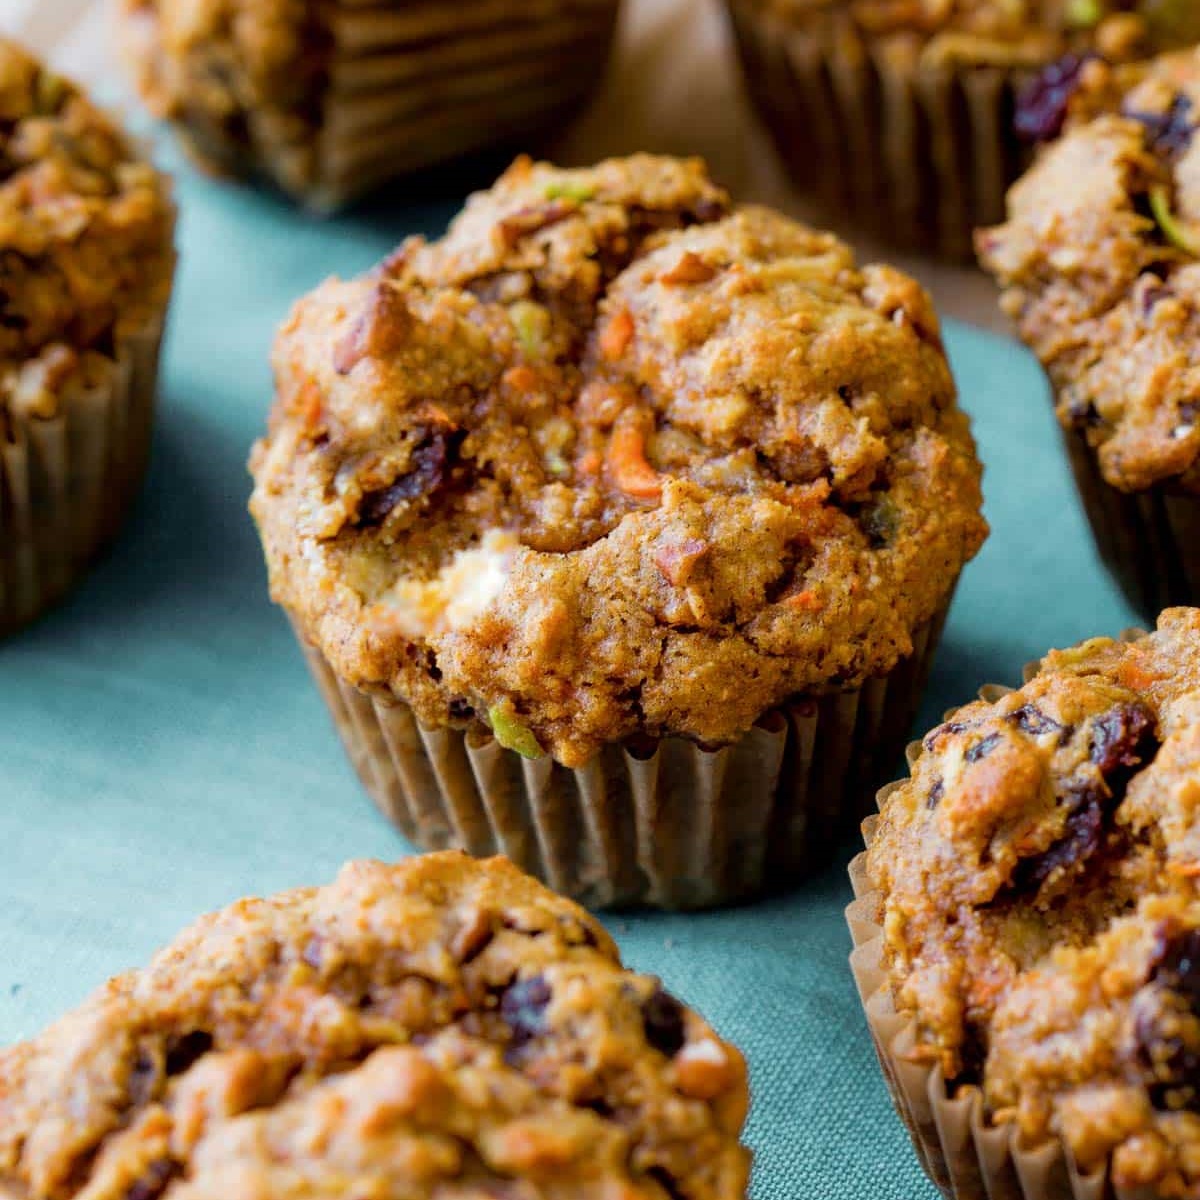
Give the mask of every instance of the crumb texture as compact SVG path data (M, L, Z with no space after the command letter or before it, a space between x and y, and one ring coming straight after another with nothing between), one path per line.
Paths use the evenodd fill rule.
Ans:
M696 162L642 156L570 172L520 159L489 192L474 196L441 242L409 241L375 272L351 282L330 281L297 304L274 349L277 396L269 433L253 453L253 511L262 533L274 595L348 683L405 700L428 727L503 717L563 763L579 766L601 745L635 734L683 734L712 745L734 740L768 709L799 692L856 685L911 653L913 630L936 614L983 537L977 460L928 297L913 280L884 265L858 268L844 243L762 208L734 208Z
M889 797L868 855L868 871L881 893L885 951L898 1008L917 1017L917 1058L940 1065L951 1085L979 1084L991 1120L1014 1123L1028 1144L1062 1135L1086 1171L1110 1161L1117 1184L1177 1198L1200 1195L1200 718L1200 609L1164 611L1155 633L1130 643L1101 638L1047 656L1028 685L995 701L969 704L927 735L910 779Z
M1200 356L1197 351L1200 317L1200 141L1193 136L1200 118L1200 55L1192 52L1164 57L1146 66L1111 69L1098 62L1085 64L1071 97L1066 133L1046 149L1029 173L1011 189L1007 223L977 235L981 261L1003 287L1002 304L1047 370L1055 389L1058 418L1065 427L1085 432L1108 484L1130 493L1164 483L1194 493L1200 489Z
M623 970L610 937L584 910L553 895L502 859L479 862L448 852L389 866L374 862L349 864L332 885L241 901L196 923L143 969L120 977L36 1039L0 1052L0 1188L30 1200L280 1200L284 1197L431 1200L743 1200L750 1158L738 1141L748 1102L745 1066L739 1053L649 978Z
M116 343L157 316L165 306L174 260L172 241L174 217L167 180L142 159L126 136L71 83L42 66L15 43L0 38L0 443L11 420L55 417L64 394L95 380L110 364Z

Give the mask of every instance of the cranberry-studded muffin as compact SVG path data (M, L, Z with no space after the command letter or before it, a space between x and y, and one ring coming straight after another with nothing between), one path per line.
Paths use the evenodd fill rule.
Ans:
M42 66L15 43L0 39L0 388L0 634L25 623L63 595L118 526L142 478L149 444L158 350L174 269L173 214L169 182L144 160L129 138L70 83Z
M843 243L762 208L734 208L696 162L642 156L569 172L519 159L490 192L475 195L441 242L410 241L366 277L326 283L298 304L274 347L277 398L268 435L253 452L254 509L276 597L298 626L368 790L418 843L503 851L561 887L592 899L702 903L758 889L772 872L788 873L829 814L855 812L865 773L892 766L959 571L983 540L978 467L926 293L888 266L857 267Z
M308 206L333 209L394 178L461 156L526 141L568 120L594 90L604 70L617 19L619 0L461 0L450 5L443 0L335 0L319 5L298 0L120 0L125 48L143 98L156 115L174 122L199 160L220 172L263 177Z
M738 1140L749 1102L743 1056L651 978L624 970L612 940L582 909L553 895L500 858L486 863L447 853L390 865L363 861L346 866L332 885L243 900L194 924L141 969L118 977L38 1037L0 1052L0 1192L33 1200L158 1197L168 1200L228 1200L232 1197L405 1197L414 1200L675 1200L744 1200L751 1156Z
M1004 190L1027 161L1031 144L1053 133L1082 60L1096 58L1118 63L1200 41L1200 9L1190 0L727 0L742 56L747 85L799 184L820 190L835 214L847 211L885 237L958 257L970 256L973 228L1002 219Z
M884 1063L919 1147L947 1195L1010 1194L1035 1198L1109 1195L1103 1175L1119 1196L1186 1198L1200 1194L1200 715L1200 610L1177 608L1163 613L1156 632L1123 642L1101 637L1046 656L1019 691L991 690L924 737L907 781L884 791L878 823L867 826L868 853L856 869L864 894L852 911L861 945L854 962ZM997 1187L1016 1170L1025 1190L1011 1193Z
M979 233L980 258L1003 288L1002 304L1047 370L1081 496L1102 554L1134 604L1150 619L1165 605L1200 601L1200 264L1200 137L1200 52L1191 51L1116 72L1093 63L1074 98L1067 130L1011 191L1007 224Z

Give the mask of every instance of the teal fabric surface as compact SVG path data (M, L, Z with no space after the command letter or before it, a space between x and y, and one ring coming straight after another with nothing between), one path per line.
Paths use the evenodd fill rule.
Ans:
M250 486L243 462L270 403L267 347L291 300L330 273L352 274L372 263L405 233L438 230L450 208L432 203L325 224L296 214L271 199L239 192L181 170L181 270L166 359L161 415L149 487L117 547L65 606L0 649L0 1042L30 1035L117 970L139 963L195 915L241 896L327 880L348 857L401 857L408 848L372 809L351 772L283 619L269 604L256 536L244 508ZM882 1085L848 969L846 847L830 851L829 870L785 899L709 916L619 916L608 921L632 966L658 975L746 1051L752 1067L756 1200L933 1200ZM1010 342L948 323L948 339L965 406L972 412L984 460L992 540L964 576L924 710L923 725L988 681L1015 681L1022 663L1050 647L1126 627L1133 619L1096 561L1058 446L1044 384L1031 358Z

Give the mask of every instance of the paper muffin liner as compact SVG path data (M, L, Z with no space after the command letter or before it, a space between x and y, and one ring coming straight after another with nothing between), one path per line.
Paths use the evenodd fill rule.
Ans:
M1125 493L1105 482L1096 453L1081 430L1061 430L1082 505L1103 561L1119 584L1131 605L1152 623L1163 608L1179 605L1191 606L1200 603L1200 497L1167 484L1132 493Z
M893 768L909 733L949 607L914 634L914 651L889 673L853 690L793 701L768 713L738 743L713 751L676 736L642 744L609 745L581 768L569 769L546 757L530 760L499 746L485 728L425 730L401 701L368 695L340 679L320 651L307 643L298 626L296 633L351 761L377 808L416 846L424 850L457 847L479 857L502 853L556 890L594 907L645 905L676 909L702 908L743 900L793 882L799 874L828 861L832 847L869 809L871 789Z
M911 1054L917 1043L916 1017L896 1011L883 951L883 931L879 921L881 897L868 876L865 851L851 861L849 873L855 898L845 912L854 947L850 965L887 1087L925 1172L947 1200L1157 1200L1154 1190L1116 1187L1106 1166L1087 1174L1081 1170L1061 1138L1024 1145L1012 1126L990 1124L979 1087L970 1085L951 1090L940 1066L912 1061ZM999 684L982 687L979 697L992 702L1013 689ZM878 816L870 816L862 823L863 838L869 850L876 832ZM876 802L881 812L891 794L904 783L898 780L877 791ZM924 751L918 740L906 748L910 769ZM1137 640L1145 631L1133 628L1120 634L1122 640ZM1026 682L1036 673L1037 662L1025 667Z
M0 425L0 636L31 621L68 592L98 552L114 537L145 475L153 420L159 352L166 312L164 308L137 330L119 339L115 355L97 377L63 395L59 414L51 419L9 417L8 436Z
M836 35L780 18L757 0L726 0L750 93L795 181L807 189L816 188L830 211L841 213L892 243L960 259L972 258L972 229L1003 220L1005 192L1027 164L1031 153L1012 131L1016 97L1030 70L986 65L923 65L909 48Z

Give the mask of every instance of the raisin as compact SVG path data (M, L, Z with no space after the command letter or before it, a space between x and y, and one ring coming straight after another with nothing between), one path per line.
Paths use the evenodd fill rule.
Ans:
M1127 111L1126 115L1143 125L1150 149L1159 156L1171 160L1179 159L1189 148L1197 126L1193 118L1193 105L1189 96L1178 92L1165 113L1151 113L1135 111Z
M544 976L536 975L527 979L517 980L506 989L501 1000L500 1010L502 1018L512 1032L511 1048L518 1049L547 1031L546 1011L553 994Z
M448 711L451 719L457 721L463 721L468 720L474 716L474 708L469 702L461 698L455 697L450 700Z
M1139 702L1119 705L1098 717L1092 724L1090 758L1104 778L1113 797L1120 800L1135 770L1145 759L1152 757L1157 745L1154 716L1148 708Z
M1008 715L1007 719L1025 733L1032 737L1039 737L1058 732L1060 744L1068 740L1071 730L1052 718L1033 705L1028 703Z
M964 757L967 763L975 763L988 755L1002 740L1001 735L997 733L993 733L986 736L967 750Z
M1078 87L1084 66L1095 56L1069 54L1044 68L1037 76L1023 87L1017 96L1014 126L1018 136L1027 141L1038 143L1049 141L1061 134L1066 118L1070 101Z
M1104 808L1099 795L1084 792L1067 814L1062 837L1040 854L1021 859L1014 870L1010 885L1011 890L1018 894L1032 894L1038 892L1051 877L1086 863L1102 845L1104 832Z
M944 781L940 778L936 778L930 788L927 799L927 808L931 810L936 809L940 803L944 795Z
M955 735L964 731L970 727L969 722L949 721L937 727L928 733L923 740L923 746L926 751L932 752L938 739L945 735Z
M213 1048L214 1042L211 1035L201 1030L195 1030L178 1037L173 1037L167 1041L165 1057L165 1068L168 1075L178 1075L187 1071L196 1061Z
M1153 979L1162 983L1175 993L1184 996L1192 1008L1200 1010L1200 929L1188 930L1166 942L1161 951L1154 968Z
M427 431L412 452L409 471L385 488L365 493L360 504L357 525L359 529L373 528L383 524L396 506L403 502L428 495L442 485L466 435L465 430Z
M645 1173L662 1188L669 1200L687 1200L687 1196L680 1188L678 1181L664 1168L660 1166L652 1166Z
M685 1039L684 1008L676 999L660 987L651 996L642 1007L643 1025L647 1042L668 1058L674 1057L683 1047Z
M1200 1093L1200 979L1200 930L1191 929L1171 936L1160 935L1160 947L1150 973L1149 985L1134 1000L1134 1032L1140 1059L1146 1071L1148 1091L1152 1105L1161 1112L1195 1107Z
M150 1163L144 1174L125 1190L125 1200L155 1200L163 1194L178 1171L177 1165L171 1159L159 1159Z

